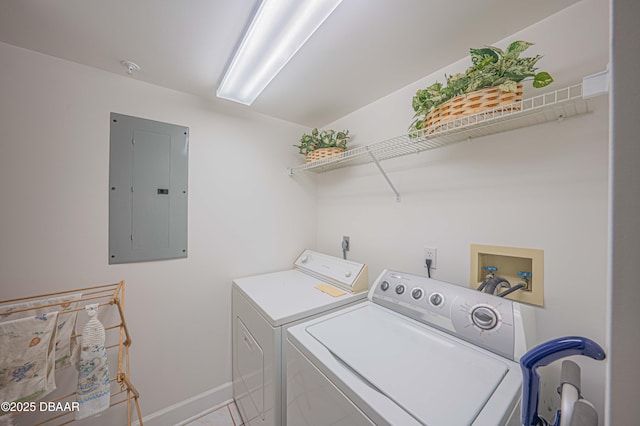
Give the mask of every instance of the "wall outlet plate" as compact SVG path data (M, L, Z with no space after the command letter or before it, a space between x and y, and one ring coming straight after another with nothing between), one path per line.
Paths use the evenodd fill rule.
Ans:
M427 259L431 259L431 265L430 269L436 269L437 265L437 249L432 247L429 247L425 246L424 249L424 254L423 258L425 263ZM426 269L426 263L423 265Z
M343 251L349 251L350 249L350 237L348 236L343 236L343 239L341 244Z

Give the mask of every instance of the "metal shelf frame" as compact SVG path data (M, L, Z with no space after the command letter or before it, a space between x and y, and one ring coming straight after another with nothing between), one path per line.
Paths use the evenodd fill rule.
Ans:
M378 142L354 148L333 156L286 169L289 176L302 172L314 172L319 173L350 166L374 162L397 197L395 201L400 201L400 195L379 163L384 160L443 147L459 142L512 130L582 115L590 112L587 100L583 98L582 84L577 84L557 90L528 98L518 102L449 121L443 124L439 124L414 132L405 134Z

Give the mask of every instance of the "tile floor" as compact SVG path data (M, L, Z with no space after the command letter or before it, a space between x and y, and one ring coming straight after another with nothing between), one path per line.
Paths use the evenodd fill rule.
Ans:
M243 424L237 408L234 401L208 414L189 423L184 426L242 426Z

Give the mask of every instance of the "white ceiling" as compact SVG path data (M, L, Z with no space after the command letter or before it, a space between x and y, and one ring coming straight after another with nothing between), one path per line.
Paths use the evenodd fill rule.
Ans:
M254 111L311 127L320 127L466 56L469 48L491 44L579 1L571 0L345 0L249 108ZM9 44L116 73L125 73L120 60L132 60L143 69L132 78L196 95L222 103L230 101L215 100L216 89L228 62L259 0L0 0L0 41Z

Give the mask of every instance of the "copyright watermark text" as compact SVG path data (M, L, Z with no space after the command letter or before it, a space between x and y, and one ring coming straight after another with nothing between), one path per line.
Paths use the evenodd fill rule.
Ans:
M74 412L79 411L79 402L76 401L68 402L8 402L0 402L0 411L7 413L16 412Z

